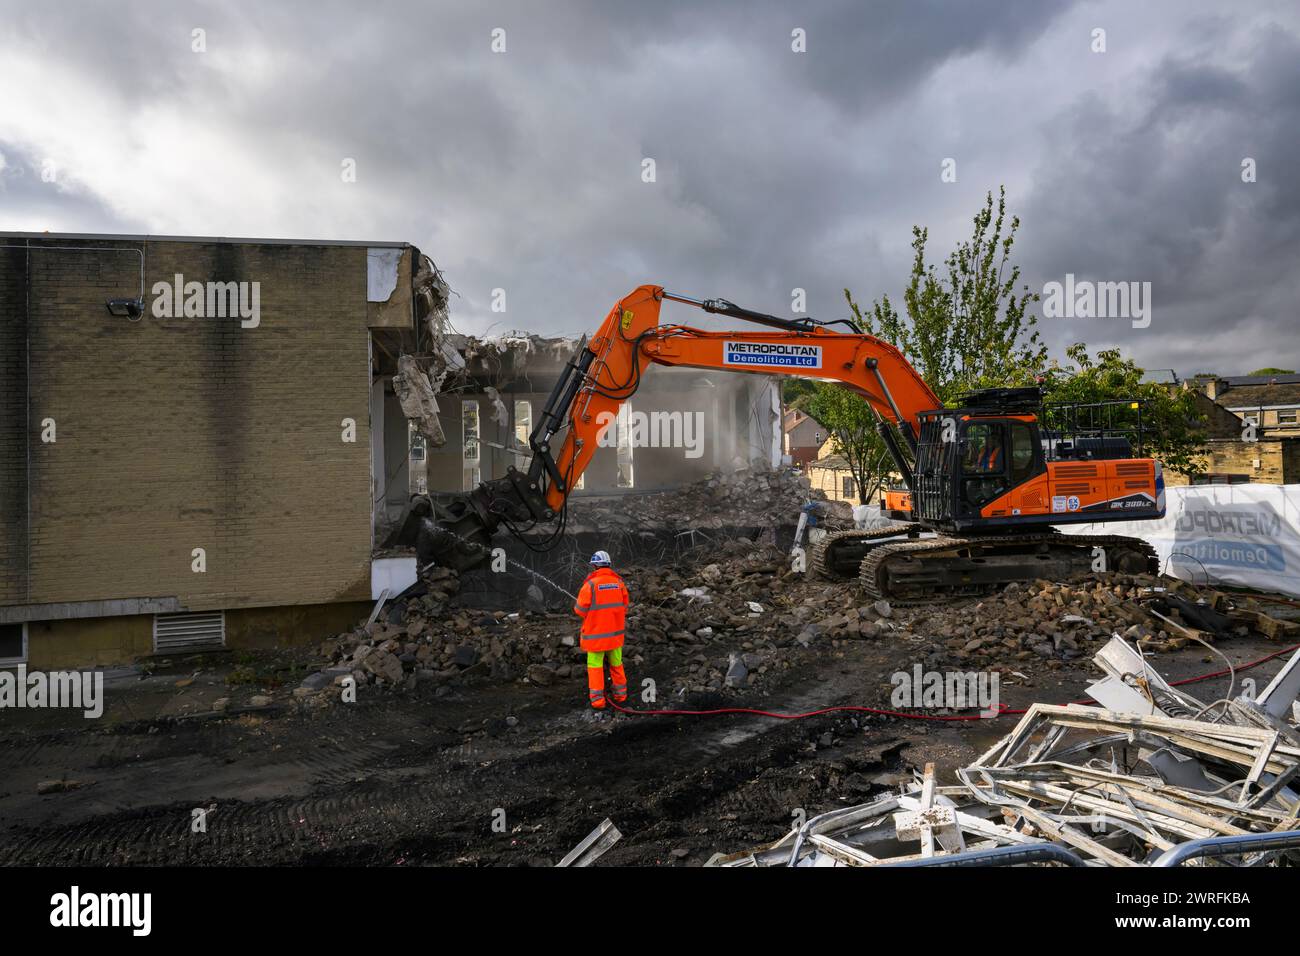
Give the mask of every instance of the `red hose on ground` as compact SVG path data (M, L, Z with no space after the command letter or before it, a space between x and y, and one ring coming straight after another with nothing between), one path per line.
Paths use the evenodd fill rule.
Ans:
M908 713L856 705L846 705L834 706L799 714L787 714L743 707L734 707L705 710L633 710L622 706L610 699L610 703L615 710L629 715L640 716L710 716L733 714L744 714L786 720L796 720L838 712L856 712L904 719L949 722L975 721L997 717L1023 715L1027 709L1014 709L998 706L998 712L987 718L981 715L932 715ZM1300 648L1298 644L1234 668L1235 672L1239 673L1256 667ZM1180 686L1228 675L1229 671L1225 669L1172 682L1170 686ZM1078 700L1071 703L1083 704L1091 702L1086 700Z

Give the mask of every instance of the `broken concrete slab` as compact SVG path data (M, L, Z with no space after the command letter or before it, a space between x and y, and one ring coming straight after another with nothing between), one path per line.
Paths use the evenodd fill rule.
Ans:
M417 360L411 355L402 355L397 360L398 372L392 377L393 385L405 416L416 425L419 432L424 436L430 447L440 447L446 443L446 438L440 422L436 397L437 389Z

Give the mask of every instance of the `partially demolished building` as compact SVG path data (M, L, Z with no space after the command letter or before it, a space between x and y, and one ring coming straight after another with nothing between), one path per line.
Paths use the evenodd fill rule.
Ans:
M516 334L489 341L454 334L448 319L448 287L431 261L410 244L7 232L0 239L0 664L49 667L120 663L153 653L313 640L355 619L414 559L376 553L413 491L459 491L520 461L520 443L576 342ZM584 496L672 489L725 468L780 462L779 391L771 379L661 370L648 378L585 477Z
M567 535L553 540L550 525L516 537L502 535L496 542L523 576L485 572L467 575L461 597L468 603L504 607L519 602L567 608L571 596L551 578L573 578L592 549L610 550L621 562L636 558L662 558L702 542L699 535L724 529L745 535L773 524L770 507L783 507L778 523L794 528L803 499L779 493L768 476L783 462L780 379L756 374L735 375L681 368L656 368L606 425L592 461L578 481L564 521ZM432 324L434 342L421 354L401 357L392 387L410 421L410 457L406 492L446 498L503 475L512 467L526 472L532 454L528 440L547 399L581 341L514 333L487 340L454 333L449 323ZM416 580L414 558L407 553L385 551L383 562L400 562L387 579L392 594ZM395 488L379 520L394 530L405 509L406 495ZM720 489L720 477L744 476ZM752 485L751 491L734 498L732 493Z
M671 490L721 471L779 467L781 457L779 381L769 376L730 376L679 368L655 370L607 429L606 438L579 483L576 494L581 497ZM420 384L405 405L412 418L410 484L411 492L458 492L504 474L510 465L524 470L531 455L527 444L535 420L564 366L580 345L576 339L546 338L519 333L488 341L456 334L446 336L447 353L432 364L429 386L437 378L436 421L428 422L417 410L428 391ZM419 375L419 362L409 358L408 374ZM397 391L405 390L399 374Z

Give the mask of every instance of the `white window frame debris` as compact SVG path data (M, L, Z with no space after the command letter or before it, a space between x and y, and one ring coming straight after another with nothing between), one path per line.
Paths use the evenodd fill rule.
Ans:
M1089 706L1032 704L1014 728L970 765L956 771L959 786L938 787L933 764L900 793L866 804L834 809L811 818L768 846L710 858L709 866L849 866L961 864L1031 861L1014 847L1052 851L1055 861L1090 866L1168 866L1196 857L1228 837L1240 848L1217 847L1215 855L1240 857L1242 866L1279 865L1278 855L1300 846L1296 783L1300 776L1300 730L1287 720L1300 690L1300 654L1298 650L1260 700L1226 699L1210 705L1180 693L1193 717L1171 717L1153 706L1155 699L1138 700L1135 710L1112 710ZM1130 686L1136 696L1171 687L1117 636L1093 658L1110 679L1144 679ZM1104 691L1097 697L1131 703Z
M631 431L632 413L631 402L624 402L618 409L616 421L616 435L617 487L627 489L635 489L634 452L634 443Z
M514 400L513 432L515 441L513 451L522 462L526 462L531 454L529 443L533 427L532 420L532 402L528 400Z

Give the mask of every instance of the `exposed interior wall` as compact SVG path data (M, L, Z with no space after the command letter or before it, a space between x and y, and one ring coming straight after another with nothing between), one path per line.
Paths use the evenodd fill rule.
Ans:
M676 441L667 443L668 430L661 431L659 443L632 448L632 488L620 486L617 445L598 447L576 495L608 494L669 489L698 480L712 473L746 467L776 467L781 453L778 381L769 376L692 369L652 367L638 391L626 404L632 414L668 413L681 425L670 433ZM478 402L480 478L484 480L502 476L510 464L523 468L531 454L514 454L515 402L528 401L535 425L555 382L559 363L545 353L532 352L522 374L512 370L495 377L478 376L463 382L453 382L437 396L439 415L448 439L444 447L430 450L426 467L429 491L464 491L464 401ZM498 390L505 409L505 424L495 420L493 401L484 388L491 383Z
M408 424L395 394L391 389L391 382L386 382L384 394L383 440L384 448L383 463L385 478L384 500L390 521L400 513L409 500L409 449L410 441Z

